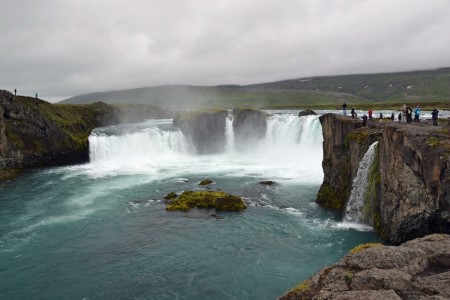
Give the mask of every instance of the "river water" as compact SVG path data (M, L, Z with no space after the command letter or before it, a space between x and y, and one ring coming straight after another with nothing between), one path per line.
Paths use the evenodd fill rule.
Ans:
M30 170L18 178L0 184L0 299L275 299L315 272L342 257L357 244L379 240L377 236L365 226L349 225L342 222L342 216L323 209L314 202L322 180L322 136L320 123L317 116L297 117L293 112L273 113L269 118L266 138L235 150L231 118L227 122L227 144L224 152L216 155L195 155L181 132L171 125L172 120L152 120L142 123L96 129L90 138L91 163L75 166ZM197 184L206 177L213 180L212 188L242 196L249 207L245 211L229 213L194 209L188 212L166 212L163 196L171 192L201 189ZM265 186L257 183L263 180L275 180L277 185Z

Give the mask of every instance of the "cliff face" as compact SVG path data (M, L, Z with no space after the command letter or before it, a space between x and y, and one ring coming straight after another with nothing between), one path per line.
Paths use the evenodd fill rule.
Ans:
M326 207L339 210L343 210L351 192L352 182L356 175L358 169L359 163L371 144L377 140L381 135L381 131L377 128L368 129L362 127L362 122L358 120L332 114L326 114L320 117L324 137L323 148L324 155L322 165L324 173L324 178L323 183L317 195L317 202Z
M51 104L45 101L29 97L15 96L8 91L0 90L0 180L12 177L21 169L30 167L62 165L87 162L89 158L89 151L88 138L92 130L96 127L106 126L131 120L140 121L155 114L160 114L164 112L147 107L145 111L142 107L124 106L114 106L99 102L87 105L63 105Z
M233 127L236 144L243 147L253 145L253 142L262 138L266 135L267 126L266 113L258 110L252 109L237 109L233 110L234 116L233 123Z
M282 300L311 299L443 299L450 299L450 236L441 234L435 234L423 238L410 241L396 247L376 245L362 245L354 249L345 257L336 263L323 269L300 284L281 298Z
M343 210L350 195L352 182L356 175L359 163L370 145L379 139L378 149L369 180L369 186L367 190L366 201L371 201L374 228L387 243L396 244L418 237L437 232L450 233L450 195L449 172L450 138L447 128L430 126L425 123L417 124L371 123L368 128L361 128L361 121L331 114L327 114L320 118L322 124L324 141L323 145L324 157L323 162L324 180L317 197L317 202L325 206Z
M178 127L186 137L194 150L198 154L211 154L223 151L226 143L225 134L226 119L228 114L227 110L219 110L217 111L198 111L182 113L176 116L173 121L174 126Z
M378 229L384 238L391 243L397 243L434 232L450 232L450 139L446 130L440 127L428 126L412 126L392 125L385 128L380 143L380 154L379 158L381 179L379 201L379 210L381 225Z

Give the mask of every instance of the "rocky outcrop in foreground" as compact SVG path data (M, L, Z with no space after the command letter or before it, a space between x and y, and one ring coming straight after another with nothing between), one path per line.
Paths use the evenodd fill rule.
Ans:
M384 241L390 244L397 244L432 233L450 233L450 133L445 121L440 122L444 126L431 126L425 123L416 124L371 122L368 127L362 127L362 120L331 114L320 116L324 138L323 147L324 155L323 160L324 180L317 196L317 202L321 205L343 211L349 198L353 180L356 175L360 161L372 143L379 140L374 161L370 169L364 207L371 210L371 223Z
M226 119L228 114L227 110L212 110L210 111L195 111L178 114L173 120L173 124L180 129L188 140L195 153L200 154L211 154L221 152L223 151L226 143L225 132Z
M357 248L335 264L323 269L300 284L281 298L283 300L306 299L353 299L357 300L404 299L450 299L450 235L434 234L407 242L399 246L377 246L365 249L361 247Z

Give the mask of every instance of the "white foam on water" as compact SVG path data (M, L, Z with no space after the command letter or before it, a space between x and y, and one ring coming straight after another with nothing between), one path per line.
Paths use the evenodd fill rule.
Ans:
M227 118L226 125L226 146L223 153L212 155L194 155L190 153L188 143L182 133L177 128L161 127L161 122L154 124L147 122L147 128L137 127L139 131L125 134L106 134L102 131L93 133L89 138L90 146L90 163L79 171L96 178L124 175L144 175L151 179L161 179L173 177L178 174L223 173L229 176L246 176L255 177L268 176L282 180L298 180L304 182L320 183L323 177L323 172L321 167L322 157L322 137L321 126L317 116L298 117L290 114L277 114L267 118L268 127L265 138L240 152L235 151L232 119Z

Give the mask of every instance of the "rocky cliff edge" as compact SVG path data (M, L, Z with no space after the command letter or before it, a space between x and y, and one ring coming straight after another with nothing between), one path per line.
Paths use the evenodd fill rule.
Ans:
M353 299L357 300L402 299L450 299L450 235L435 234L410 241L398 246L383 246L379 244L362 245L354 249L346 256L336 263L323 269L300 284L281 298L283 300L312 299Z
M377 153L369 175L369 184L366 194L365 205L373 210L370 222L386 243L396 244L432 233L450 233L450 127L445 120L440 121L441 126L431 126L427 121L417 124L396 123L388 121L381 123L377 121L369 122L368 127L362 127L362 121L332 114L327 114L320 117L324 139L323 146L324 156L323 160L324 180L317 196L317 202L321 205L343 211L350 195L353 179L355 178L359 163L369 147L373 142L378 141Z

